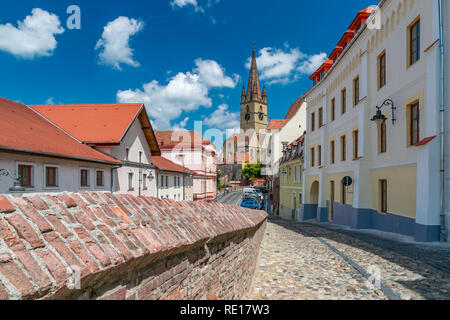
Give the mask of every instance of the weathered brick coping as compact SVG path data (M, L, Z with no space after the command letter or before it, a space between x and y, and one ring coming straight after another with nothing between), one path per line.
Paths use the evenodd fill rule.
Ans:
M267 217L266 213L218 203L178 202L153 198L97 192L93 193L80 193L48 194L26 194L22 197L0 195L0 299L37 299L50 298L66 290L67 283L72 277L74 266L79 266L82 282L86 279L93 279L97 275L134 263L146 263L202 245L228 235L255 228L264 223Z

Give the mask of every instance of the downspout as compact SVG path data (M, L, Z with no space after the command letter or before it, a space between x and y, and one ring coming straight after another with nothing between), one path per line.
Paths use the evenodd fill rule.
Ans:
M111 174L110 172L111 177L110 178L111 182L110 185L111 189L111 193L114 193L115 186L114 185L114 171L118 169L119 168L121 167L119 166L111 168Z
M445 117L444 119L445 111L444 74L444 55L443 32L442 9L442 0L438 0L439 20L439 36L440 58L440 185L441 183L440 190L440 211L441 241L447 241L447 234L445 214L445 145L444 141L445 135Z

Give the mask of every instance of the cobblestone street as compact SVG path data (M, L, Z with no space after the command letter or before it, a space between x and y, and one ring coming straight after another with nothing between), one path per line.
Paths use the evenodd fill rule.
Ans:
M448 262L450 251L447 246L430 251L428 255L423 254L418 257L419 248L398 244L386 249L386 244L391 243L380 238L378 243L372 238L360 234L355 231L344 232L313 224L292 222L271 218L268 223L265 237L263 241L252 291L244 299L269 300L335 300L374 299L378 300L397 299L450 299L450 279L448 265L434 264L437 259ZM380 280L377 286L372 285L367 278Z

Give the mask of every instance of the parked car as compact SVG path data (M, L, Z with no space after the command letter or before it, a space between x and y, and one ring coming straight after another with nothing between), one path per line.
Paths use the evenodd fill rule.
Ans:
M241 207L245 208L254 209L258 209L259 207L258 203L255 201L251 199L244 199L241 204Z

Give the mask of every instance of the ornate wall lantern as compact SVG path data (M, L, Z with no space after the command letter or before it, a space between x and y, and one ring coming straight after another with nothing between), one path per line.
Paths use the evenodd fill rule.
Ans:
M395 125L396 117L395 118L395 113L396 107L394 106L394 102L390 99L386 99L381 105L380 107L376 106L377 110L376 114L375 114L371 120L371 121L375 122L378 126L382 124L383 122L387 120L387 117L382 114L381 109L386 106L387 107L389 107L390 106L392 110L392 121L393 125Z
M16 177L11 174L8 170L4 169L0 169L0 176L4 176L8 177L8 176L14 181L14 185L9 190L9 192L14 193L22 193L26 191L26 190L22 185L20 180L20 176Z

